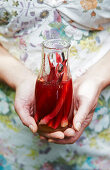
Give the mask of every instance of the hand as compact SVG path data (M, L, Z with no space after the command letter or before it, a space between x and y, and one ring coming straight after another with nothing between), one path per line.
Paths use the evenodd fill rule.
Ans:
M35 96L34 96L36 77L32 75L28 75L28 74L27 72L27 76L26 80L24 77L24 80L20 83L16 89L15 104L15 109L21 120L24 125L30 128L30 129L33 133L37 132L37 128L38 128L36 123L33 117L33 116L35 109Z
M22 64L8 53L9 52L0 46L0 80L4 81L6 83L11 87L15 89L16 89L15 108L17 112L23 123L24 124L29 127L33 131L31 132L36 132L37 130L37 126L33 118L34 106L35 99L34 101L35 82L36 78L31 74L30 75L30 71L26 69L24 65ZM74 96L76 106L75 109L77 113L74 118L73 121L73 128L79 130L79 136L80 134L81 129L85 124L85 128L88 125L91 120L93 111L97 102L97 100L101 90L104 88L101 88L110 84L110 75L109 77L110 67L109 63L110 59L110 50L98 63L93 66L92 71L88 73L85 74L81 79L77 80L74 84L75 94L74 93L75 97ZM57 132L57 136L55 131L52 135L52 133L46 133L42 131L41 135L47 137L48 139L51 138L60 138L60 139L64 138L64 134L66 137L64 140L69 139L67 138L68 136L72 136L76 133L73 129L69 128L62 132L60 130L60 136L58 130ZM76 135L74 139L78 137ZM89 116L89 120L88 122L88 118ZM69 142L68 140L67 143Z
M38 131L39 135L41 135L47 138L51 138L53 139L57 138L62 139L64 138L64 133L60 131L52 132L45 131L45 129L40 127L37 127L37 125L33 117L33 115L35 111L35 88L36 76L27 73L27 78L22 81L17 87L16 90L15 105L15 109L19 116L21 120L24 125L30 128L30 130L34 133ZM73 134L73 133L71 134L72 136ZM71 133L71 129L70 132Z
M110 68L110 63L109 65L110 57L110 51L108 51L102 59L91 67L88 71L74 82L74 106L75 106L73 122L73 128L76 129L75 137L72 137L66 138L62 140L51 140L51 142L53 142L61 144L73 143L80 137L84 130L90 123L92 119L94 111L95 108L97 104L98 98L101 92L106 86L110 85L110 74L109 76Z
M101 91L103 88L103 80L96 76L94 75L96 74L91 74L91 72L88 72L82 76L75 81L73 85L74 89L74 114L73 123L73 127L76 131L75 136L73 137L69 137L62 140L50 140L50 142L52 142L60 144L67 144L67 143L71 144L75 142L80 137L84 130L90 123L92 119L94 111L96 107L99 95L100 95Z

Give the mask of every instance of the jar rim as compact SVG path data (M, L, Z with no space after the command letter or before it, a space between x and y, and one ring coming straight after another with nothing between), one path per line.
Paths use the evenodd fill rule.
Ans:
M52 50L61 50L66 48L67 50L70 46L70 42L66 40L60 39L51 39L43 41L42 46L44 48Z

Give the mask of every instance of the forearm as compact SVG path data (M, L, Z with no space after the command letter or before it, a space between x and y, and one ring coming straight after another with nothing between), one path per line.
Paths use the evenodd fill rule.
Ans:
M15 89L17 88L22 81L32 74L27 68L16 59L9 54L4 48L0 46L0 80L4 81L6 83L11 87Z
M109 85L110 85L110 50L102 59L90 68L88 72L89 72L89 75L93 77L93 75L96 79L100 79L99 80L102 84L102 89Z

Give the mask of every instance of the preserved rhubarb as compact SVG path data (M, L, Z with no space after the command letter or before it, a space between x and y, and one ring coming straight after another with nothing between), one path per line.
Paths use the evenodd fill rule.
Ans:
M50 49L45 52L45 49L43 52L43 57L44 57L42 65L43 70L41 70L41 72L36 82L35 92L36 106L36 112L34 116L36 123L42 125L46 125L52 129L56 129L60 127L64 127L68 126L69 122L68 117L71 111L72 113L73 111L73 104L72 106L73 100L73 90L72 79L70 75L68 64L68 49L64 47L64 49L60 49L61 47L61 43L60 41L60 46L58 49L58 42L55 41L57 45L57 51Z

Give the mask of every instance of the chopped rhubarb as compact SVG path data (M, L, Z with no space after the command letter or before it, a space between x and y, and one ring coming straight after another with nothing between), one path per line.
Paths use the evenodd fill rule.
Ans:
M60 126L63 115L64 111L64 107L62 105L62 107L58 114L55 118L56 118L55 121L54 125L54 129L58 128Z
M67 88L68 87L64 86L62 93L59 100L58 101L56 106L51 113L46 116L42 119L41 118L40 124L46 124L57 115L61 108L65 100Z
M61 63L62 61L60 54L59 55L56 51L56 61L57 63Z
M49 127L53 128L53 122L54 120L53 119L49 121L48 126Z
M64 73L62 79L62 81L66 81L68 78L67 68L68 67L64 66Z
M61 127L64 127L68 125L68 116L69 116L72 104L72 102L73 98L72 100L73 89L71 88L69 92L69 94L68 92L65 100L65 108L63 117L61 121ZM72 81L73 80L69 81L69 85L67 86L72 87Z
M54 80L58 79L56 78L55 69L55 65L54 67L53 63L51 63L49 55L48 54L48 58L50 69L50 74L48 76L47 82L48 80L49 82L53 80Z
M35 122L38 122L39 118L38 119L39 114L36 112L34 116Z
M53 56L47 55L49 64L50 71L49 74L42 74L42 76L37 80L36 85L36 90L35 94L36 98L36 113L34 116L36 122L39 122L39 124L46 124L47 126L52 128L55 129L59 127L63 127L68 126L69 122L68 117L71 111L72 95L72 79L68 77L68 70L67 59L65 59L64 51L60 54L56 52L55 55L56 59L54 63L53 60L54 54ZM43 71L45 71L45 64L43 67ZM45 59L45 53L44 55L44 61ZM52 57L52 61L51 59Z

